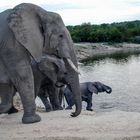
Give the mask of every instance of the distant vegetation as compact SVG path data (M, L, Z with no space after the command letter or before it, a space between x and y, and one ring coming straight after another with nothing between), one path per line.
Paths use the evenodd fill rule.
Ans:
M71 34L72 38L74 42L113 42L131 42L140 43L140 22L139 20L135 20L137 21L124 22L108 24L94 25L89 24L91 23L84 23L80 25L72 26L67 26L67 27Z

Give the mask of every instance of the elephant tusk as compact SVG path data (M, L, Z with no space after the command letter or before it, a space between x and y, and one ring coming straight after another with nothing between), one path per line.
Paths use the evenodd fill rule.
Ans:
M77 68L70 59L67 59L67 61L74 71L78 73L79 75L80 73Z

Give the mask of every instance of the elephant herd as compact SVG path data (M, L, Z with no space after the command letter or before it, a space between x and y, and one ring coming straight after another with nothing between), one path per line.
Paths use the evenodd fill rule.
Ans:
M66 98L68 105L67 109L69 109L75 104L75 111L71 113L71 117L75 117L80 114L82 107L82 100L87 101L87 110L91 110L92 104L92 93L104 92L111 93L111 88L99 82L85 83L80 85L79 80L78 64L74 48L73 42L69 33L63 22L62 18L56 13L51 12L47 11L36 5L28 3L22 3L13 8L0 13L0 78L0 96L1 100L0 107L0 113L13 113L18 111L13 104L13 97L17 91L20 96L23 105L24 113L22 118L22 122L26 124L31 123L39 122L41 118L36 112L36 108L35 99L37 95L40 98L45 106L46 111L54 110L58 110L62 109L61 104L62 96L62 92ZM72 96L69 99L69 92ZM91 95L87 94L89 90ZM47 97L49 97L49 102L47 98Z
M74 104L74 98L72 93L68 86L61 85L61 86L54 85L52 81L48 78L43 81L41 86L40 87L39 91L37 95L41 100L45 107L46 112L57 110L62 110L64 109L62 106L62 100L64 101L65 98L67 104L68 105L65 109L72 109L72 107ZM112 92L112 88L100 82L83 82L85 83L80 83L80 88L82 101L85 101L87 104L86 110L91 111L93 111L92 106L92 97L93 93L97 94L100 92L105 92L109 94ZM12 105L12 106L7 113L9 114L14 113L19 111ZM66 104L64 103L63 103L64 105ZM64 99L62 99L63 97Z

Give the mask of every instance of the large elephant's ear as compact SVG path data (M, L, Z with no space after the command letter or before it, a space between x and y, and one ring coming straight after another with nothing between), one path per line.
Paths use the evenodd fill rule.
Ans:
M35 5L29 4L21 4L17 6L16 6L12 11L9 16L8 20L8 24L10 28L13 32L17 41L25 47L30 53L37 62L40 61L42 55L43 43L43 36L41 31L39 17L36 12L38 11L36 10L35 9Z
M39 63L38 62L38 67L39 69L44 75L55 83L56 83L57 79L56 71L55 66L53 63L46 59L46 56L44 59L43 57Z

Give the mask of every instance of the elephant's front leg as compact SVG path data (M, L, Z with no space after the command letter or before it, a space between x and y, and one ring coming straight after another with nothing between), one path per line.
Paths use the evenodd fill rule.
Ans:
M46 112L48 112L52 111L52 107L48 99L47 98L46 94L44 90L40 89L39 93L38 94L39 99L40 98L44 105L46 110Z
M92 94L89 93L88 96L87 101L86 99L87 105L86 110L91 111L93 111L92 106Z
M9 31L6 37L9 35L10 36L7 41L4 41L7 43L3 43L3 47L1 47L0 56L0 58L8 76L12 82L15 88L19 93L23 106L24 110L24 114L22 120L23 123L32 123L40 121L41 119L35 112L36 108L35 101L34 82L33 74L30 61L31 60L30 56L31 57L27 50L16 41L12 33Z
M24 61L19 59L14 59L16 60L14 61L19 60L19 63L13 63L11 64L15 66L13 66L9 65L12 63L8 64L7 62L7 65L8 71L7 71L10 78L15 87L15 89L19 92L19 96L20 95L24 110L24 114L22 120L23 123L32 123L40 121L41 119L35 112L36 108L35 101L34 82L34 80L31 66L29 65L28 61Z
M23 106L24 110L24 114L22 120L23 123L32 123L37 122L41 120L40 116L35 113L36 108L35 101L34 83L33 75L32 71L31 66L27 66L23 67L19 68L21 69L17 69L15 70L16 76L16 78L13 78L13 82L14 82L18 92L19 92Z
M68 105L66 108L67 109L72 109L72 107L74 104L74 98L71 92L64 92L64 94L66 101Z
M59 89L54 85L52 85L50 89L49 87L48 94L49 92L49 97L53 110L63 110L63 108L61 106L59 99Z

